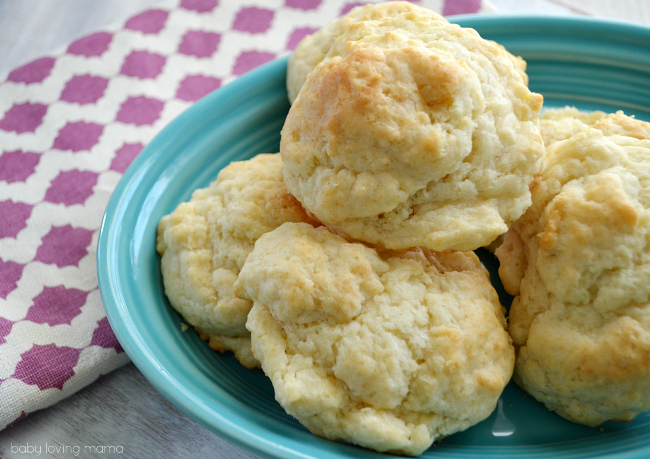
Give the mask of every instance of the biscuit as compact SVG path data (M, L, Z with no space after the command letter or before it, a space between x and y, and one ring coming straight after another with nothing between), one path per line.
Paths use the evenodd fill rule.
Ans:
M611 114L600 111L586 112L578 110L574 107L565 107L560 109L545 109L540 116L540 131L546 147L550 146L557 141L564 140L590 127L600 130L606 135L622 135L639 139L650 139L650 123L645 122L626 115L621 111Z
M190 201L179 205L172 213L163 217L158 226L157 250L160 255L165 292L171 304L183 317L214 349L222 352L230 350L243 365L250 368L260 366L250 351L250 335L245 325L251 302L236 295L232 287L246 258L260 236L288 221L301 222L310 221L301 206L286 190L282 176L282 162L279 154L261 154L248 161L234 162L224 168L209 187L195 191Z
M650 140L621 135L625 132L643 137L650 125L618 113L602 117L587 128L565 140L553 143L548 149L544 169L532 184L532 206L508 231L496 253L500 263L499 274L507 291L515 296L510 310L509 331L518 350L514 380L523 388L548 407L571 421L592 426L610 420L629 421L639 413L650 409L650 243Z
M565 140L589 127L607 114L601 111L587 112L578 110L574 107L567 107L556 109L545 108L540 116L540 133L544 141L545 146L548 147L557 141Z
M406 1L390 1L385 3L369 4L353 8L346 14L332 21L324 27L314 33L303 38L289 58L287 69L287 90L290 103L294 101L311 71L328 56L328 52L338 37L346 33L350 27L361 21L374 20L397 15L401 13L413 11L429 16L434 20L448 22L445 18L429 9L418 6ZM527 84L526 63L522 58L511 54L500 44L492 42L503 50Z
M289 59L287 69L287 89L289 101L293 103L310 72L324 59L336 39L343 34L353 25L361 21L372 20L394 16L404 12L414 11L429 15L435 20L446 21L444 17L428 9L418 6L406 1L395 1L376 4L369 4L354 8L344 15L334 20L316 32L303 38L299 43Z
M378 20L357 22L333 43L327 58L312 72L290 110L282 131L281 146L286 186L310 213L332 230L357 240L394 249L422 246L435 250L472 250L492 243L530 204L529 183L542 164L543 146L537 123L543 97L531 92L503 48L483 39L475 32L412 11Z
M489 416L511 375L514 363L514 350L505 328L504 311L484 269L475 254L468 252L435 253L423 248L400 252L377 251L360 243L351 243L325 229L299 223L287 223L259 239L241 271L236 287L254 302L246 324L252 335L253 352L272 382L278 402L313 433L330 439L347 441L379 451L411 455L419 455L437 439L465 429Z

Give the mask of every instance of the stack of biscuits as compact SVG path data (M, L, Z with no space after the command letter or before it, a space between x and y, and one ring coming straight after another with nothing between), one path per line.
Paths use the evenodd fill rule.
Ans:
M528 393L565 418L578 423L595 426L607 421L630 421L639 413L650 410L650 124L617 112L609 115L602 112L581 113L573 108L545 111L541 118L542 134L547 144L544 167L531 184L532 206L510 228L496 254L500 262L499 275L507 291L515 297L509 312L509 332L518 351L514 379Z
M442 16L404 1L358 7L302 41L288 62L287 89L292 105L282 131L280 152L229 164L208 188L195 191L191 199L160 220L157 245L166 293L172 305L216 351L231 351L246 368L260 367L272 382L278 403L314 434L384 452L417 456L438 440L478 423L490 415L512 375L521 387L566 418L591 425L611 419L627 420L650 408L650 317L648 309L650 262L650 191L650 125L621 114L585 114L569 108L540 114L543 97L528 90L524 61L473 31L448 23ZM509 323L488 275L473 250L504 239L497 252L504 285L515 297Z

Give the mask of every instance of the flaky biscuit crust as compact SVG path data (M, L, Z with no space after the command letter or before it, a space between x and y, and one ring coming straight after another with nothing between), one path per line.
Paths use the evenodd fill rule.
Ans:
M567 106L562 108L553 109L549 108L544 109L540 116L540 133L547 148L557 141L565 140L591 126L607 114L601 111L585 112L572 107Z
M190 201L179 205L172 213L162 218L158 228L157 250L161 256L161 268L166 294L171 304L209 343L212 348L220 352L231 350L244 366L251 368L259 365L251 353L250 336L245 324L252 303L235 294L233 287L246 258L261 235L276 228L286 221L302 222L311 221L298 202L287 192L282 175L282 162L279 154L261 154L248 161L234 162L224 168L209 187L195 191Z
M429 16L434 20L448 22L445 18L431 10L420 7L408 1L389 1L382 3L365 5L354 8L344 15L332 21L314 33L307 36L301 40L289 58L287 69L287 91L290 104L294 101L307 78L309 73L328 56L330 49L338 37L346 33L351 26L361 21L376 20L387 17L395 16L401 13L412 11ZM491 42L503 49L527 85L526 63L522 58L511 54L502 46L495 42Z
M618 134L644 132L650 125L618 113L600 117L591 127L549 147L544 171L532 184L533 205L506 233L503 244L496 252L501 264L499 272L506 290L516 296L510 310L510 333L518 350L515 379L525 390L567 419L587 425L597 425L608 420L627 421L650 408L650 226L650 141Z
M569 106L560 109L545 109L540 116L540 131L546 147L560 140L565 140L589 127L600 130L606 135L622 135L639 139L650 139L650 124L625 115L621 110L609 115L602 111L585 112Z
M437 253L420 249L397 253L376 250L359 243L350 243L322 227L317 229L305 224L288 223L260 238L244 266L236 285L254 302L246 325L252 333L253 351L273 384L276 398L282 406L315 434L331 439L348 441L380 451L411 455L421 454L436 439L467 428L489 416L510 377L514 363L514 350L505 328L504 311L484 269L474 253Z
M397 250L420 245L435 250L471 250L487 245L507 230L507 225L521 215L530 203L528 185L541 165L543 147L537 124L543 97L530 92L516 67L503 49L479 37L476 32L411 12L379 20L356 23L333 43L326 59L311 73L289 113L282 132L281 149L287 188L307 209L332 230L358 240Z
M287 87L288 97L291 103L295 100L309 73L325 58L334 42L338 37L346 33L351 26L361 21L374 20L397 15L405 12L414 11L428 15L433 19L447 22L444 17L428 9L420 7L410 2L404 1L391 1L383 3L372 4L356 7L344 15L332 21L316 32L302 39L288 60L287 75Z

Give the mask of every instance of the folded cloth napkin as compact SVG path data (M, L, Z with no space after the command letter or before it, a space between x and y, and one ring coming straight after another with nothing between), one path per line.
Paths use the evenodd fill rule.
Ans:
M645 24L650 24L650 3L646 0L626 0L623 2L615 0L553 0L554 3L565 7L578 14L592 16L599 16L609 18L635 22Z
M111 193L130 162L164 125L200 98L255 67L290 52L301 38L361 3L336 0L247 1L245 5L231 0L172 0L134 16L121 26L98 32L75 41L55 55L43 57L12 71L0 86L0 429L68 396L129 360L111 330L101 303L96 276L96 249L101 218ZM419 4L447 15L493 11L492 6L480 0L421 0Z

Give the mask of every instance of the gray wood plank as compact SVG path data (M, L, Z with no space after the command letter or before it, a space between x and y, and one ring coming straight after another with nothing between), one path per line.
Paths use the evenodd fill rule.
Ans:
M0 459L23 459L35 457L44 457L56 459L107 457L136 458L174 458L178 459L202 457L237 459L253 459L257 457L212 433L184 414L158 393L133 364L129 364L105 376L76 394L51 407L32 414L14 425L0 432Z

